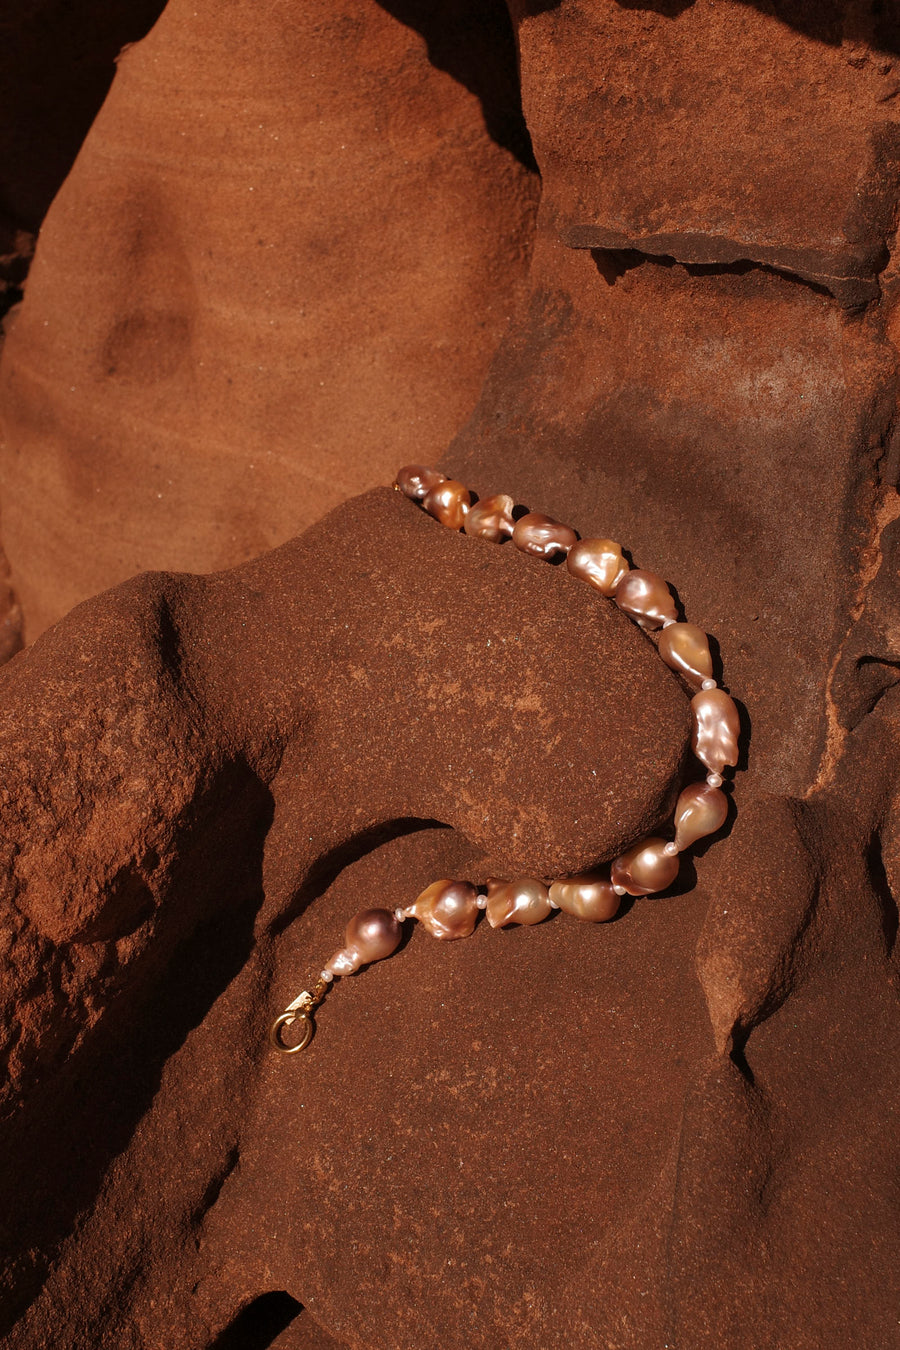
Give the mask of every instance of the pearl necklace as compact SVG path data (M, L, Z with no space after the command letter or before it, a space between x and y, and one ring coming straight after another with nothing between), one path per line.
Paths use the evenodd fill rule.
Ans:
M537 511L514 517L514 501L508 494L496 494L474 503L466 486L429 467L407 466L399 471L394 487L446 527L496 544L510 539L519 550L545 560L564 554L569 573L610 599L645 631L661 630L657 649L662 660L695 690L691 701L693 753L707 771L705 781L687 785L678 797L673 820L674 840L653 836L638 841L613 860L608 872L594 871L545 883L537 878L490 879L481 887L462 880L436 879L407 908L363 910L351 919L345 931L345 945L328 961L311 990L303 990L272 1023L269 1040L281 1053L292 1054L306 1047L314 1033L313 1016L334 978L355 973L363 966L391 955L400 944L404 920L416 919L436 938L448 940L471 936L481 909L491 927L538 924L557 908L586 921L601 922L614 918L624 895L643 896L663 891L677 879L680 853L724 825L728 801L723 791L723 769L738 762L739 715L733 700L716 684L707 634L695 625L679 621L667 582L651 571L630 568L618 544L608 539L579 539L573 529ZM283 1029L298 1023L293 1044L283 1041Z

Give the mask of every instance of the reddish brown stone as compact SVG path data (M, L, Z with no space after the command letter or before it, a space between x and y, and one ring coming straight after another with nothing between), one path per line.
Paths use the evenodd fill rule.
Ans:
M735 3L579 4L526 4L518 16L525 106L545 184L528 294L495 357L477 409L442 463L481 496L501 489L589 535L610 535L676 586L688 617L719 639L725 683L747 711L733 821L684 861L678 890L595 927L566 919L439 944L418 930L395 956L329 991L310 1048L288 1060L265 1042L270 1018L316 975L354 910L409 901L434 877L580 868L655 822L668 801L684 740L684 694L637 631L565 571L442 529L405 500L377 492L343 507L296 542L228 574L139 578L75 612L0 676L0 872L10 884L4 912L9 1081L0 1208L16 1225L5 1268L11 1348L224 1344L280 1290L304 1308L275 1344L384 1347L834 1350L895 1341L898 1250L897 888L899 884L895 278L887 262L896 197L889 54L856 5L761 7Z
M87 1080L103 1123L81 1169L71 1176L67 1148L57 1143L44 1169L54 1202L23 1217L29 1250L39 1253L60 1236L114 1140L150 1106L142 1098L161 1055L189 1118L201 1152L176 1165L153 1201L131 1199L151 1227L170 1203L174 1227L198 1225L207 1173L221 1150L244 1150L222 1092L244 1101L263 1055L267 1083L295 1091L243 1025L275 1011L334 949L353 910L412 899L433 876L577 872L655 824L670 801L689 730L688 696L631 622L560 569L443 528L400 495L384 490L346 506L300 540L237 571L210 577L143 577L81 607L3 671L5 870L16 926L4 995L8 1012L6 1111L18 1166L67 1128L78 1083ZM453 1002L454 957L418 936L413 948L395 958L395 1049L420 1022L422 981ZM379 968L333 991L307 1071L346 1051L356 1009L374 1030L372 999L381 1002ZM482 925L467 960L483 981L509 981L547 942L523 948L524 930L492 945ZM130 1147L126 1190L141 1178L152 1157L173 1157L172 1119L150 1112ZM106 1070L123 1053L133 1079L128 1102L110 1108ZM220 1299L215 1316L225 1316L256 1292L249 1273ZM182 1064L175 1042L207 1011L212 1019ZM195 993L180 988L185 961L207 963ZM318 1095L325 1129L337 1104L332 1090ZM278 1239L296 1259L293 1223ZM430 1046L436 1026L427 1014L421 1032ZM547 1035L539 1000L534 1037ZM305 907L326 888L329 902Z
M469 412L522 280L534 208L536 176L486 131L485 120L515 122L517 103L503 109L504 90L491 89L490 71L513 71L512 40L501 10L465 4L439 18L402 9L405 24L373 2L232 4L225 24L218 6L174 0L148 36L121 56L112 90L45 222L23 305L6 340L1 387L3 535L31 639L80 600L145 568L210 570L239 562L285 540L354 492L385 482L400 463L436 458Z

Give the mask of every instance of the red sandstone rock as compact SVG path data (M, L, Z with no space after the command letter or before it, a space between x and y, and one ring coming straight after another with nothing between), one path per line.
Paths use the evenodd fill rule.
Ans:
M175 1095L192 1097L190 1134L207 1140L195 1162L172 1172L172 1225L197 1224L216 1148L241 1148L225 1097L244 1100L262 1044L238 1028L288 997L311 961L324 962L350 915L371 895L389 905L419 893L435 866L445 875L578 871L652 826L669 805L689 730L688 697L629 620L559 569L444 529L404 498L387 491L353 502L295 543L241 569L207 578L147 576L86 604L5 669L3 679L3 866L16 935L8 957L5 1117L19 1167L62 1129L80 1080L90 1080L92 1109L111 1114L74 1177L63 1146L43 1166L54 1201L23 1216L29 1249L40 1253L62 1233L119 1131L140 1121L147 1074L164 1055ZM173 1123L151 1114L139 1127L126 1188L142 1175ZM122 1053L133 1063L135 1101L112 1106L104 1074ZM347 980L332 996L348 1020L333 1025L331 1055L354 1035L354 983ZM209 1012L200 1084L195 1046L182 1066L173 1041ZM494 960L509 961L480 931L471 956L487 979ZM425 951L420 937L414 948L451 994L454 965ZM181 989L185 960L200 961L199 990ZM412 999L423 978L398 956L409 991ZM245 1297L243 1287L222 1298L218 1312L229 1314ZM329 904L305 908L334 879ZM41 1271L15 1274L26 1293ZM273 958L280 968L268 994Z
M472 408L491 354L508 320L527 258L536 176L487 133L515 132L516 101L506 109L493 70L505 81L515 59L505 14L481 4L461 5L438 16L402 9L403 23L374 3L244 3L230 8L173 0L150 34L122 55L113 89L44 225L24 304L6 340L1 387L3 536L30 639L83 598L147 568L207 570L240 562L292 536L350 494L387 481L398 463L437 456ZM450 70L484 93L484 106Z
M726 682L749 713L748 771L738 773L734 830L696 850L677 896L638 902L611 925L552 922L441 945L419 932L393 957L330 992L309 1050L289 1061L265 1049L266 1024L329 955L354 909L408 899L433 877L582 865L614 837L615 813L587 782L598 763L642 829L662 804L681 744L670 720L682 698L642 637L560 570L442 530L394 497L354 502L289 547L229 574L140 579L77 612L2 675L6 874L19 889L7 905L11 1089L2 1211L21 1224L9 1249L10 1345L206 1345L275 1290L305 1308L275 1343L380 1347L571 1347L842 1350L896 1339L897 890L900 862L897 772L894 283L878 266L895 190L887 55L850 25L860 11L794 6L791 25L736 2L635 8L605 1L524 12L519 25L526 109L546 184L529 294L495 359L477 410L444 461L480 494L501 489L589 534L612 535L676 585L688 616L719 638ZM696 265L738 243L747 262ZM783 104L772 99L787 70L803 76Z
M625 541L639 564L674 582L689 617L719 640L731 689L753 709L753 762L774 793L803 793L814 778L827 741L830 653L850 627L860 548L878 534L883 489L893 493L897 469L887 452L896 405L895 282L887 261L898 186L894 121L879 98L895 76L889 53L857 48L851 7L806 7L795 26L743 4L694 3L673 15L607 0L588 7L569 2L520 19L523 102L544 183L530 294L498 350L476 412L441 464L456 476L497 483L565 520L576 512L583 532ZM850 251L869 249L876 304L850 319L840 298L787 256L790 249ZM700 240L750 240L729 265L695 266ZM789 735L783 726L786 690L793 702ZM762 247L785 251L777 271ZM646 239L667 234L666 257ZM845 10L846 43L833 46ZM736 78L721 75L727 52ZM773 74L789 70L789 91ZM803 93L804 71L818 71Z

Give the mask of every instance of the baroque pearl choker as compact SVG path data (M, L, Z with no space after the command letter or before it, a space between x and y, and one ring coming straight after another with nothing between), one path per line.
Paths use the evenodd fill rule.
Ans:
M471 936L481 909L491 927L538 924L557 908L586 921L601 922L614 918L624 895L643 896L663 891L677 879L680 853L724 825L728 802L723 790L723 769L738 762L739 715L733 700L716 684L707 634L695 625L678 620L674 600L664 579L651 571L630 568L618 544L608 539L579 539L575 530L537 511L515 516L513 498L500 493L473 503L467 487L432 468L408 465L399 471L394 486L447 528L498 544L510 539L519 550L545 560L565 555L568 572L612 601L645 631L661 630L657 649L662 660L693 688L691 750L707 771L705 781L688 784L679 795L674 813L672 841L656 836L641 839L613 860L609 868L547 882L538 878L490 879L481 887L464 880L436 879L408 907L365 909L351 919L344 933L345 944L325 965L312 989L300 993L272 1023L269 1040L280 1053L292 1054L304 1048L313 1036L313 1016L335 976L351 975L367 964L390 956L400 944L404 920L416 919L437 939L454 939ZM283 1032L296 1023L292 1044L284 1041Z

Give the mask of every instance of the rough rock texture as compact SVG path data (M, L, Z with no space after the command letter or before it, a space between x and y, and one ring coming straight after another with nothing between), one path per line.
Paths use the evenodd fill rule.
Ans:
M697 1L536 3L515 7L525 112L544 184L527 292L495 356L477 407L443 459L481 494L501 489L590 533L610 534L676 585L687 615L719 639L725 681L745 709L745 756L725 832L694 851L673 894L634 903L611 925L553 921L441 945L417 931L394 957L330 992L309 1050L289 1061L266 1050L266 1024L322 965L356 908L405 901L434 876L577 868L651 825L668 802L685 740L685 698L640 634L561 570L444 531L386 491L346 504L295 542L227 574L141 577L79 608L0 674L0 824L8 1078L0 1167L6 1323L12 1350L103 1344L383 1349L826 1350L896 1345L900 1199L897 951L900 838L896 315L893 7Z
M149 35L120 56L114 87L46 221L28 283L28 298L9 330L0 380L3 536L30 640L78 601L145 568L210 569L235 564L287 539L349 495L388 480L397 462L437 457L475 402L488 361L507 322L528 255L536 182L518 102L512 34L500 4L457 3L434 15L429 5L380 6L371 0L231 4L225 20L218 4L173 0Z
M109 1209L129 1213L116 1263L151 1283L184 1273L177 1243L203 1231L203 1217L243 1149L239 1118L254 1102L258 1075L298 1107L296 1074L274 1073L261 1035L270 1009L336 947L349 914L374 898L413 896L437 873L510 874L577 871L654 826L670 805L688 731L687 696L635 626L560 569L446 531L399 495L382 490L341 509L299 541L239 570L208 578L149 575L82 606L5 669L2 680L7 950L4 1117L7 1142L3 1213L13 1213L24 1159L42 1172L40 1202L20 1214L6 1277L26 1299L46 1273L46 1254L96 1192L102 1243L109 1241ZM563 974L586 940L611 960L602 934L572 921L563 940L481 929L455 948L418 937L394 962L335 993L311 1067L323 1075L320 1128L328 1131L338 1102L326 1079L336 1073L353 1098L389 1087L392 1061L411 1086L416 1055L438 1056L420 1078L443 1097L442 1040L476 1054L463 1075L480 1084L497 1052L493 1035L472 1041L488 995L491 1020L527 1054L548 1037L554 999L567 998ZM96 1316L96 1290L79 1265L99 1258L90 1238L49 1282L67 1306L65 1336ZM220 1321L255 1289L255 1272L232 1255L237 1284L190 1314ZM367 1087L335 1069L355 1037L360 1049L373 1038L393 1040L393 1061L370 1053ZM414 1013L422 997L465 1003L464 1028ZM264 1151L280 1153L273 1180L284 1194L284 1110ZM309 1220L305 1198L277 1241L296 1260L296 1225ZM10 1344L30 1344L48 1311L43 1301ZM548 990L549 1004L535 1014L522 962ZM468 1171L465 1194L481 1194L487 1179ZM516 1005L533 1023L533 1036L521 1042ZM546 1169L541 1150L532 1156L532 1186ZM148 1344L165 1339L163 1322L143 1332ZM362 1195L342 1210L345 1224L364 1202ZM123 1055L133 1087L122 1101ZM497 1164L486 1147L476 1152L489 1172ZM327 1246L316 1257L328 1266L336 1256ZM423 569L443 585L423 588ZM324 1282L317 1270L304 1300ZM180 1343L199 1343L194 1324ZM389 1035L393 1022L415 1037Z
M815 40L751 6L697 3L672 16L610 2L596 5L565 4L520 21L523 101L545 185L529 297L498 352L476 414L447 455L450 469L479 483L487 476L527 499L552 483L551 510L578 514L583 528L627 541L637 559L675 581L687 612L720 641L729 680L753 712L753 762L775 791L802 792L814 778L828 728L822 713L831 660L849 625L864 545L873 529L880 484L895 485L896 350L892 338L896 277L890 257L899 189L889 103L878 103L892 58L835 41L841 23ZM753 264L694 265L698 241L724 235L780 246L838 247L862 237L880 261L876 303L850 312L822 287L787 272ZM662 234L689 242L666 258L640 251L642 236ZM615 247L568 246L597 223L615 231ZM726 52L740 64L741 79L721 78ZM790 100L773 75L775 67L791 70ZM790 737L785 732L782 706L789 687L793 704ZM807 92L793 85L815 67Z

